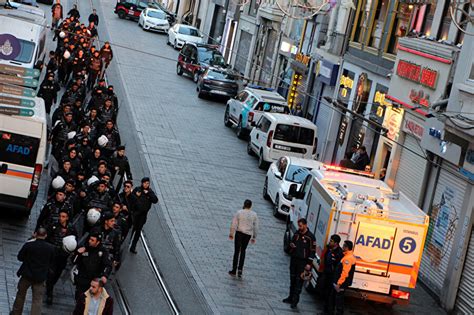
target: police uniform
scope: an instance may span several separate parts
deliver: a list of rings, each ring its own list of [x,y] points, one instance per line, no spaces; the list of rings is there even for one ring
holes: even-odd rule
[[[305,266],[308,264],[312,265],[312,262],[315,256],[316,242],[314,235],[308,230],[304,233],[298,230],[294,235],[290,243],[290,252],[291,256],[290,267],[290,288],[289,301],[294,308],[299,301],[299,297],[303,286],[303,282],[300,276],[304,271]]]

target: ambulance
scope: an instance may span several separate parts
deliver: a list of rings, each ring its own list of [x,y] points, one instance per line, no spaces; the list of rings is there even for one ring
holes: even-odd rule
[[[0,209],[9,208],[20,212],[29,215],[37,195],[41,176],[45,161],[47,144],[47,123],[44,102],[42,98],[34,97],[29,97],[0,93]],[[21,88],[0,86],[2,90],[9,88],[8,92],[22,92]]]
[[[299,188],[294,183],[289,190],[289,194],[292,199],[291,209],[284,238],[284,250],[288,252],[289,241],[297,229],[297,221],[301,218],[306,218],[309,230],[314,233],[317,242],[316,257],[313,263],[311,286],[315,289],[319,273],[322,272],[322,263],[325,249],[331,235],[338,234],[342,240],[351,240],[354,245],[354,255],[357,259],[354,277],[352,286],[348,289],[345,295],[383,303],[405,305],[409,303],[410,291],[403,288],[415,288],[430,218],[401,192],[395,192],[383,181],[374,179],[370,173],[354,171],[326,165],[322,165],[317,169],[313,169]]]

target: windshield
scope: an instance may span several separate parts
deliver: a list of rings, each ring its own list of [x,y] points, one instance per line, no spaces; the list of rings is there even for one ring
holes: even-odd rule
[[[179,26],[179,33],[184,35],[195,36],[193,37],[198,37],[200,36],[199,31],[193,28],[185,27],[181,26],[180,28]]]
[[[225,60],[219,51],[205,48],[199,48],[199,61],[202,62],[215,66],[226,66]]]
[[[207,77],[211,79],[224,80],[234,80],[237,78],[233,75],[225,72],[214,71],[210,70],[207,74]]]
[[[311,169],[309,168],[302,167],[297,165],[290,165],[288,168],[285,178],[285,180],[296,183],[302,183],[305,179]]]
[[[34,53],[35,48],[35,44],[32,42],[26,41],[21,39],[19,40],[21,49],[20,54],[13,60],[15,61],[23,63],[29,63],[32,61]]]
[[[285,104],[281,104],[265,102],[259,102],[255,107],[256,112],[257,111],[261,111],[277,113],[282,113],[287,114],[289,113],[289,109],[287,105]]]
[[[41,139],[13,133],[0,130],[0,164],[4,163],[21,165],[30,167],[34,167],[36,162],[40,140]]]
[[[149,11],[148,13],[148,17],[160,19],[166,19],[166,15],[162,12],[153,11]]]
[[[312,129],[297,126],[282,124],[278,124],[275,131],[274,139],[276,140],[307,145],[313,145],[314,139],[314,130]]]

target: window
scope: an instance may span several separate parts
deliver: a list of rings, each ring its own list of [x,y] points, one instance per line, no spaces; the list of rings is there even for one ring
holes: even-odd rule
[[[250,2],[248,14],[255,17],[257,13],[259,5],[260,0],[250,0]]]
[[[367,27],[368,19],[370,11],[372,0],[360,0],[354,23],[354,28],[352,36],[352,41],[362,43],[364,40]]]
[[[148,16],[152,18],[162,19],[162,20],[166,19],[166,16],[164,12],[156,11],[148,11],[147,17]]]
[[[283,141],[292,143],[296,143],[306,145],[313,145],[314,139],[314,130],[312,129],[301,127],[283,124],[278,124],[275,131],[274,140]]]
[[[259,124],[257,128],[261,130],[262,132],[266,133],[269,129],[271,125],[271,121],[266,118],[267,117],[262,117]]]
[[[436,9],[436,1],[434,1],[430,3],[432,4],[427,5],[425,10],[424,25],[423,23],[422,33],[427,36],[431,36],[431,30],[434,16]]]
[[[225,66],[226,64],[224,59],[222,55],[219,51],[202,47],[198,47],[199,53],[199,61],[202,62],[207,63],[214,66]]]
[[[399,3],[398,9],[394,14],[394,21],[390,31],[388,42],[387,52],[391,54],[396,54],[398,42],[398,38],[406,36],[409,30],[410,26],[410,20],[412,15],[413,7],[405,3]]]
[[[437,39],[440,40],[447,40],[450,26],[451,24],[451,17],[449,8],[450,2],[451,1],[446,1],[443,10],[443,16],[439,30],[437,35]]]
[[[309,174],[310,169],[296,165],[290,165],[288,168],[287,174],[286,175],[285,180],[295,183],[302,183]]]
[[[180,26],[179,29],[179,33],[185,35],[191,36],[198,37],[200,36],[199,31],[196,29],[184,26]]]
[[[248,96],[248,93],[245,91],[243,91],[237,95],[236,99],[239,101],[244,102]]]
[[[19,39],[20,45],[21,48],[20,53],[14,60],[15,61],[23,63],[29,63],[32,61],[35,48],[35,44],[31,42],[25,40]]]
[[[390,4],[389,0],[379,0],[376,9],[374,13],[374,19],[371,28],[370,36],[368,45],[375,48],[379,48],[382,41],[383,30],[387,16],[389,4]]]
[[[245,104],[251,108],[253,107],[253,106],[257,101],[257,100],[254,96],[250,96],[245,103]]]

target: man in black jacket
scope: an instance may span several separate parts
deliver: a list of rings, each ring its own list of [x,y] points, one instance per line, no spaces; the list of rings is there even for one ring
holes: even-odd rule
[[[283,302],[291,304],[291,308],[296,308],[299,301],[299,297],[302,289],[303,283],[301,276],[306,266],[312,267],[312,262],[315,256],[316,248],[316,241],[314,235],[307,229],[307,220],[303,218],[298,220],[298,231],[294,234],[290,244],[290,253],[291,257],[290,266],[290,293],[288,297],[283,300]]]
[[[132,220],[133,224],[132,243],[130,248],[130,252],[137,254],[136,246],[140,237],[141,231],[147,219],[147,215],[152,205],[158,203],[158,199],[155,193],[151,190],[150,185],[150,180],[148,177],[144,177],[141,181],[141,186],[134,189],[133,193],[136,199],[135,200],[134,208],[132,210]]]
[[[97,27],[99,23],[99,17],[96,12],[96,9],[93,9],[92,13],[89,15],[88,20],[89,23],[93,22]]]
[[[341,237],[335,234],[330,237],[329,243],[324,251],[323,270],[318,280],[318,284],[321,290],[321,294],[325,303],[325,307],[324,305],[325,312],[329,312],[329,299],[331,292],[333,289],[333,279],[335,271],[343,256],[344,256],[342,248],[340,247]]]
[[[55,250],[54,246],[44,240],[47,236],[47,232],[45,228],[40,227],[36,231],[33,239],[26,242],[18,254],[18,260],[23,263],[17,273],[20,278],[18,285],[18,289],[12,310],[11,315],[19,315],[23,314],[23,308],[28,288],[32,286],[32,299],[31,314],[36,315],[41,315],[42,301],[44,290],[44,283],[47,278],[48,271],[53,261]]]

